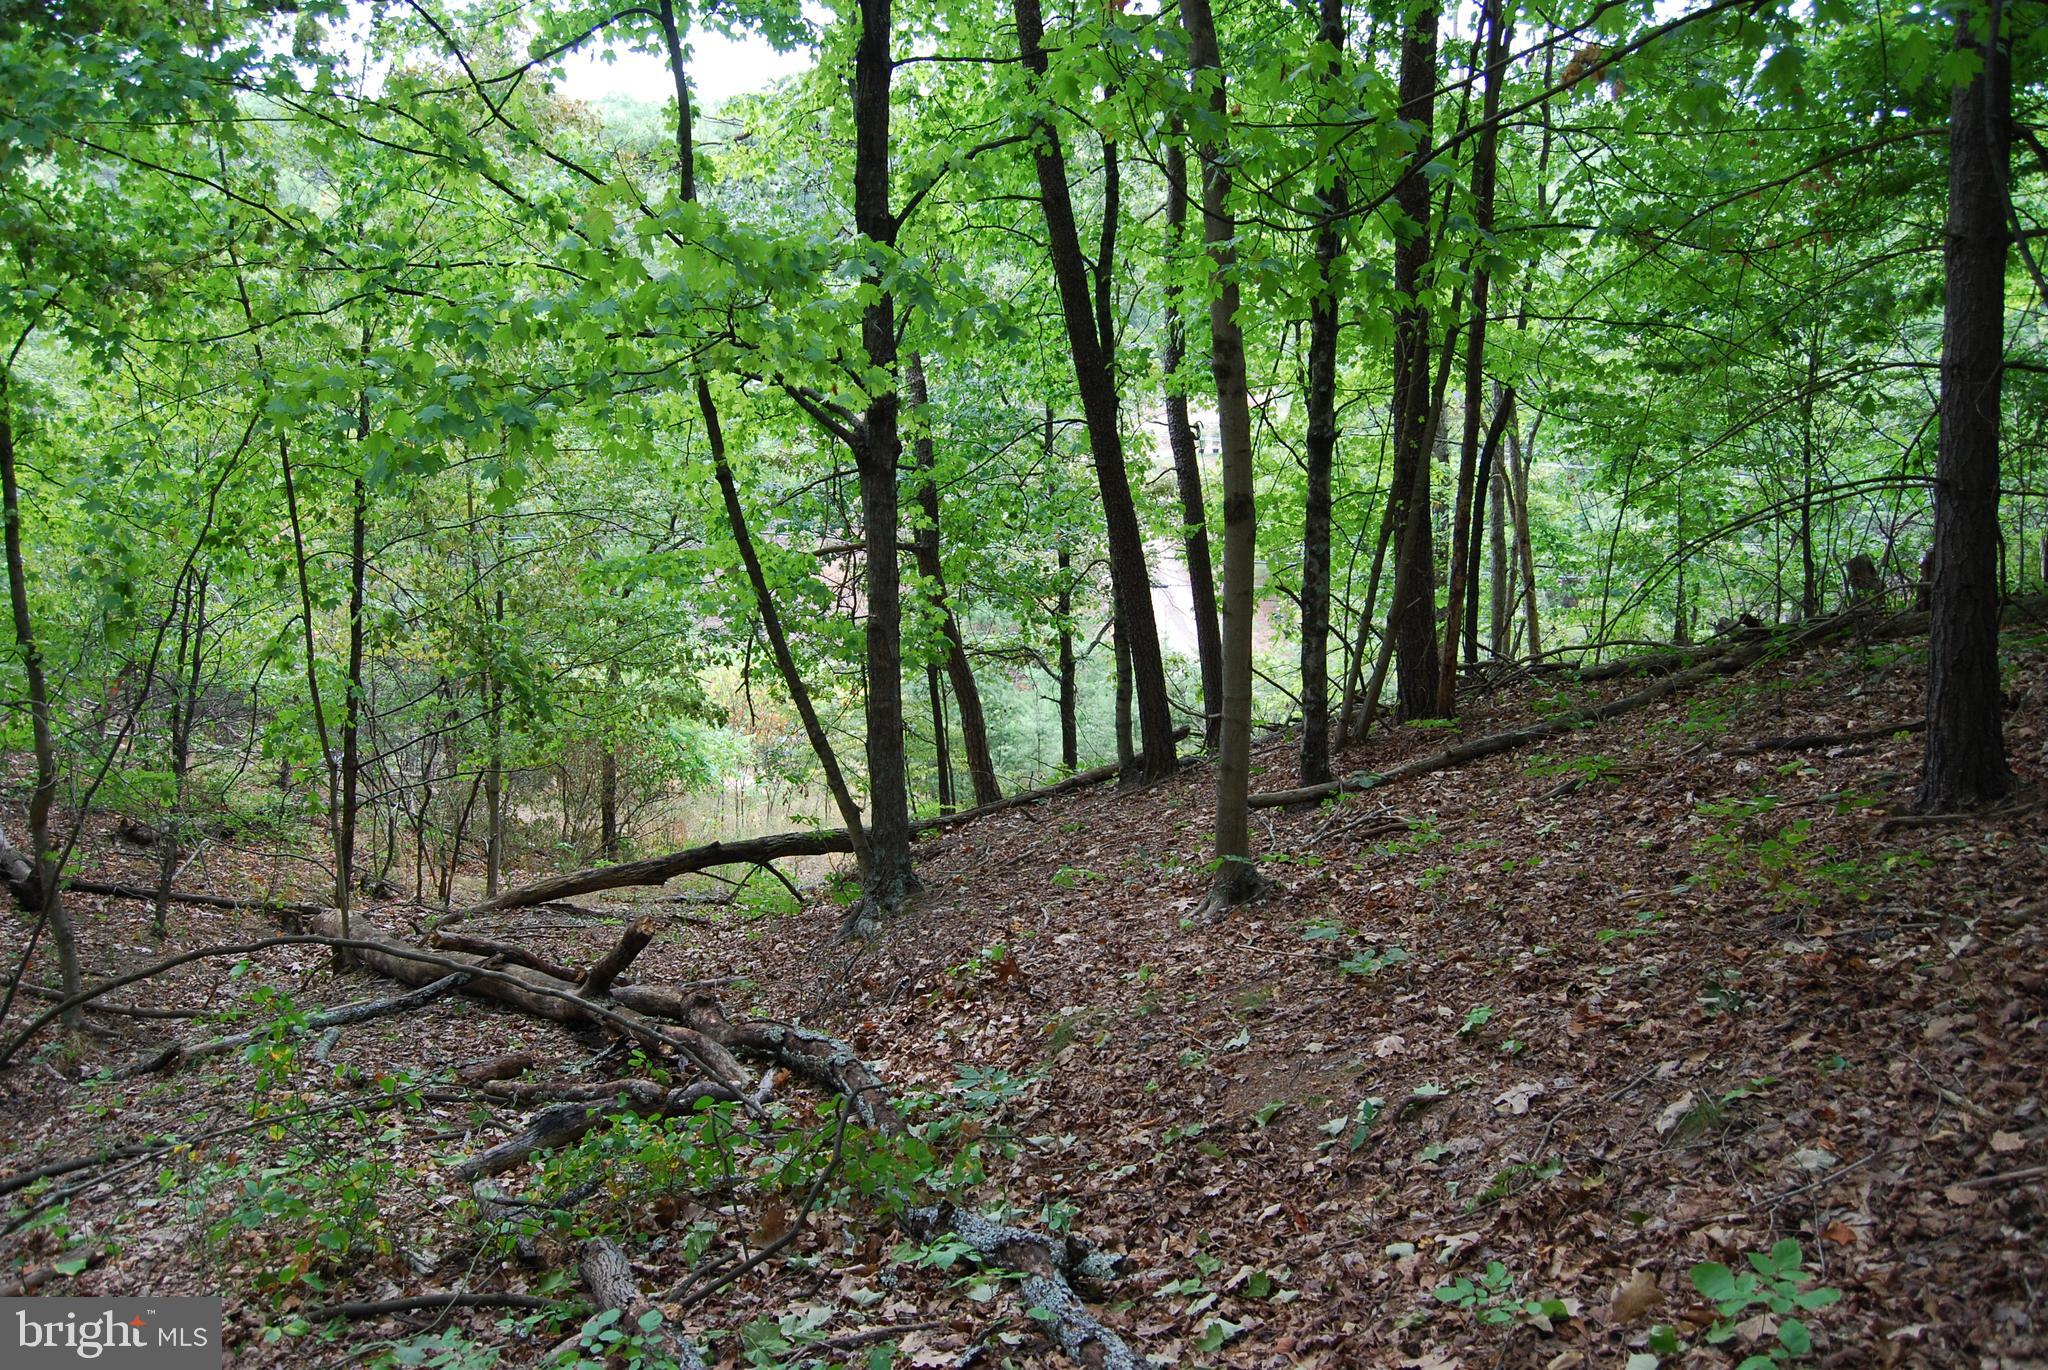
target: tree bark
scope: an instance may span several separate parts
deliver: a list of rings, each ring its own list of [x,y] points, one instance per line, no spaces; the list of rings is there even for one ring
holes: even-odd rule
[[[1397,545],[1390,625],[1399,622],[1393,633],[1399,697],[1404,717],[1432,717],[1438,706],[1433,532],[1430,499],[1429,387],[1430,317],[1419,296],[1430,255],[1430,194],[1422,168],[1431,151],[1437,70],[1438,12],[1432,0],[1415,6],[1403,38],[1399,87],[1400,119],[1414,130],[1416,145],[1394,199],[1403,218],[1395,251],[1394,285],[1398,304],[1395,322],[1393,432],[1395,450],[1393,484],[1403,500],[1402,529]]]
[[[1183,556],[1189,578],[1191,611],[1195,626],[1204,715],[1203,747],[1214,752],[1220,741],[1221,657],[1220,628],[1202,476],[1184,380],[1179,375],[1185,356],[1185,332],[1179,305],[1181,287],[1170,282],[1166,291],[1163,369],[1165,376],[1165,422],[1182,511]],[[1186,159],[1178,122],[1171,126],[1165,150],[1166,209],[1170,243],[1176,254],[1184,236],[1188,197]]]
[[[947,592],[940,549],[940,499],[935,475],[935,444],[928,425],[914,439],[914,456],[921,478],[918,489],[923,524],[913,542],[920,577],[925,580],[939,610],[945,646],[945,671],[952,689],[975,805],[991,804],[1001,797],[988,738],[984,710],[963,637]],[[919,410],[929,403],[929,395],[921,358],[914,352],[905,357],[904,378],[908,403]],[[935,712],[944,709],[936,692],[933,697]],[[942,798],[949,807],[952,799]]]
[[[1206,99],[1215,134],[1197,146],[1202,171],[1204,236],[1214,273],[1210,309],[1212,369],[1217,399],[1224,509],[1224,573],[1222,633],[1222,723],[1216,771],[1216,873],[1204,907],[1213,910],[1235,907],[1255,895],[1263,882],[1250,856],[1248,807],[1252,686],[1252,631],[1256,602],[1253,583],[1256,552],[1256,519],[1251,426],[1242,333],[1237,319],[1241,296],[1235,275],[1237,224],[1227,201],[1232,187],[1227,136],[1228,102],[1209,0],[1182,0],[1181,17],[1187,40],[1191,79],[1197,97]]]
[[[364,697],[363,664],[367,554],[366,549],[367,495],[366,474],[359,466],[352,483],[350,535],[348,621],[348,642],[341,738],[340,777],[340,802],[335,839],[336,887],[335,901],[342,937],[349,936],[349,915],[353,896],[355,843],[359,804],[360,738]],[[367,375],[358,396],[357,445],[366,445],[372,425]],[[371,346],[371,335],[367,324],[362,328],[360,350],[366,367]]]
[[[1059,584],[1056,601],[1058,628],[1057,662],[1059,681],[1059,711],[1061,738],[1061,766],[1070,772],[1078,768],[1078,696],[1077,665],[1073,644],[1072,613],[1071,556],[1063,544],[1056,553]]]
[[[862,339],[869,375],[881,378],[859,420],[854,446],[865,530],[864,583],[866,607],[866,746],[870,808],[862,904],[849,913],[849,931],[860,918],[891,914],[922,890],[912,866],[902,698],[900,570],[898,555],[900,441],[896,302],[878,263],[870,265],[865,279],[872,296],[862,315]],[[855,136],[853,202],[856,232],[881,248],[893,248],[899,225],[889,199],[893,0],[859,0],[860,32],[854,55],[853,118]]]
[[[1956,49],[1980,56],[1981,69],[1952,94],[1950,123],[1945,315],[1936,479],[1926,746],[1915,806],[1921,812],[1961,810],[2002,798],[2014,785],[2003,740],[1998,652],[1998,497],[2011,134],[2010,52],[1999,31],[2001,4],[1961,10]]]
[[[1349,204],[1348,176],[1339,157],[1332,156],[1331,186],[1322,198],[1322,213],[1315,237],[1316,292],[1311,302],[1306,367],[1305,493],[1301,598],[1300,686],[1302,723],[1298,768],[1302,784],[1315,784],[1330,778],[1328,647],[1331,580],[1331,489],[1336,439],[1336,372],[1339,314],[1343,291],[1341,254]],[[1343,0],[1320,0],[1318,40],[1331,49],[1324,77],[1333,93],[1341,80],[1346,29]]]
[[[17,892],[30,896],[25,902],[49,928],[59,965],[60,983],[67,1000],[82,990],[74,930],[60,890],[51,822],[59,775],[52,725],[52,708],[40,645],[34,631],[21,526],[21,499],[12,424],[12,376],[0,367],[0,517],[4,517],[5,550],[14,633],[25,673],[35,761],[35,781],[28,812],[30,847],[27,857],[29,876]],[[65,1027],[75,1029],[82,1024],[77,1010],[64,1014]]]
[[[1471,511],[1475,495],[1483,513],[1487,471],[1482,463],[1481,436],[1484,409],[1485,351],[1492,272],[1489,263],[1498,157],[1498,110],[1508,57],[1509,30],[1500,0],[1485,0],[1482,9],[1486,53],[1481,127],[1472,169],[1472,189],[1475,249],[1464,380],[1463,430],[1453,519],[1446,620],[1439,671],[1437,713],[1455,717],[1460,624],[1466,624],[1469,663],[1477,657],[1477,555],[1481,522]],[[1490,430],[1489,446],[1497,440],[1498,426]],[[1473,611],[1465,611],[1468,597]]]
[[[1101,318],[1088,288],[1086,264],[1081,252],[1059,134],[1047,118],[1035,115],[1033,149],[1048,247],[1083,409],[1105,519],[1117,621],[1127,629],[1147,780],[1162,779],[1175,771],[1173,731],[1142,536],[1125,464],[1113,361],[1114,337],[1100,335]],[[1023,63],[1040,82],[1048,75],[1040,0],[1016,0],[1015,13]]]

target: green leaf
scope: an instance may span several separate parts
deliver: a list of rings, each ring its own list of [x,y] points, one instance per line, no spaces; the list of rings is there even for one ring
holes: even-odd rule
[[[1726,1265],[1716,1262],[1706,1262],[1694,1265],[1690,1273],[1691,1282],[1697,1291],[1708,1299],[1718,1301],[1727,1299],[1735,1295],[1736,1289],[1733,1273]]]

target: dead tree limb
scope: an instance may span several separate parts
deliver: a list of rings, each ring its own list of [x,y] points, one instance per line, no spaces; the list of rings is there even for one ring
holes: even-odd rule
[[[1020,1294],[1026,1306],[1049,1315],[1047,1327],[1063,1351],[1079,1364],[1106,1370],[1143,1370],[1147,1363],[1089,1311],[1071,1283],[1075,1278],[1099,1283],[1115,1276],[1115,1262],[1073,1237],[1056,1238],[1001,1224],[943,1202],[935,1207],[909,1210],[903,1220],[913,1235],[925,1238],[948,1231],[962,1240],[991,1267],[1023,1273]]]
[[[547,1311],[572,1306],[561,1300],[514,1292],[448,1290],[428,1292],[380,1301],[342,1302],[309,1308],[302,1315],[310,1322],[344,1319],[357,1320],[411,1312],[443,1310],[453,1308],[509,1308]]]
[[[512,889],[449,916],[445,923],[486,913],[560,902],[580,895],[618,888],[661,885],[679,877],[731,864],[766,865],[781,859],[853,853],[852,840],[843,829],[830,829],[811,832],[793,832],[727,842],[715,842],[648,859],[592,868],[549,877]],[[1028,805],[1118,778],[1119,766],[1113,763],[1081,772],[1049,786],[1012,795],[996,802],[914,824],[914,831],[922,834],[955,827],[999,812]],[[1185,727],[1175,731],[1176,740],[1188,734]]]
[[[301,1027],[311,1033],[338,1028],[416,1010],[431,1004],[463,985],[469,977],[462,971],[444,976],[408,993],[384,999],[346,1005],[309,1016]],[[229,1052],[248,1045],[268,1030],[259,1029],[192,1043],[175,1043],[114,1072],[110,1078],[117,1081],[170,1070],[186,1062]]]
[[[652,921],[640,919],[627,926],[616,946],[593,964],[582,978],[581,994],[586,998],[601,998],[609,992],[617,978],[652,940],[657,927]]]
[[[1784,639],[1749,642],[1667,676],[1638,691],[1577,712],[1524,727],[1475,738],[1460,745],[1406,762],[1381,773],[1361,773],[1318,785],[1251,795],[1249,805],[1255,808],[1280,807],[1316,802],[1337,794],[1382,789],[1404,780],[1462,765],[1467,762],[1515,750],[1535,742],[1572,732],[1641,708],[1670,695],[1720,677],[1736,674],[1777,651],[1789,652],[1870,619],[1867,613],[1849,613],[1821,620]]]
[[[597,1236],[587,1239],[579,1251],[579,1268],[586,1287],[600,1310],[616,1310],[622,1329],[630,1333],[653,1306],[641,1293],[625,1253],[617,1243],[608,1237]],[[668,1344],[664,1349],[679,1370],[707,1370],[708,1363],[695,1345],[671,1329],[664,1339]],[[580,1336],[569,1343],[573,1348]]]
[[[520,1132],[457,1166],[455,1174],[467,1182],[508,1171],[539,1152],[564,1147],[601,1126],[618,1113],[633,1113],[645,1116],[676,1116],[688,1114],[702,1099],[735,1101],[739,1097],[727,1088],[704,1080],[673,1090],[645,1080],[612,1081],[612,1091],[599,1102],[563,1102],[538,1111]]]
[[[427,945],[436,949],[464,952],[512,964],[522,965],[546,975],[573,983],[581,983],[585,972],[551,960],[528,949],[515,944],[436,929],[427,940]]]
[[[1926,730],[1926,720],[1921,718],[1843,732],[1806,734],[1760,738],[1732,750],[1734,754],[1747,755],[1778,751],[1804,751],[1887,739],[1901,732],[1918,732]]]

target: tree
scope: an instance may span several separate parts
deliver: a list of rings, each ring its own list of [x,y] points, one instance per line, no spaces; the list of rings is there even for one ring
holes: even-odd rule
[[[2009,41],[2001,29],[2001,3],[1958,6],[1955,52],[1969,59],[1970,76],[1956,85],[1950,105],[1944,312],[1927,700],[1928,737],[1915,805],[1923,812],[1969,808],[2005,796],[2013,784],[2004,749],[1998,656],[1998,500],[2010,185],[2011,79]]]
[[[1237,226],[1230,207],[1229,105],[1209,0],[1182,0],[1181,11],[1195,106],[1190,118],[1202,166],[1204,239],[1212,262],[1210,301],[1211,362],[1217,400],[1224,510],[1224,572],[1221,659],[1221,728],[1216,770],[1216,871],[1203,907],[1213,911],[1242,904],[1257,893],[1263,882],[1250,856],[1248,801],[1252,691],[1252,622],[1256,609],[1253,581],[1257,530],[1250,409],[1239,315],[1242,300],[1235,275]]]
[[[1094,264],[1098,293],[1090,292],[1068,185],[1066,161],[1058,131],[1047,114],[1035,107],[1030,115],[1032,149],[1050,257],[1108,529],[1108,545],[1119,641],[1129,653],[1138,713],[1143,779],[1156,780],[1173,774],[1176,765],[1173,732],[1143,543],[1125,463],[1114,361],[1114,325],[1105,303],[1112,271],[1117,205],[1113,192],[1106,203],[1101,255]],[[1049,73],[1040,0],[1017,0],[1015,14],[1023,64],[1042,84]]]

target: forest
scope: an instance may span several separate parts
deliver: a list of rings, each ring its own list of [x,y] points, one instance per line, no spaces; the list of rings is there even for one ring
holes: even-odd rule
[[[2048,0],[131,0],[0,0],[0,482],[11,629],[0,672],[0,1300],[94,1317],[114,1299],[219,1298],[218,1363],[245,1367],[754,1366],[2023,1367],[2048,1358],[2048,903]]]

